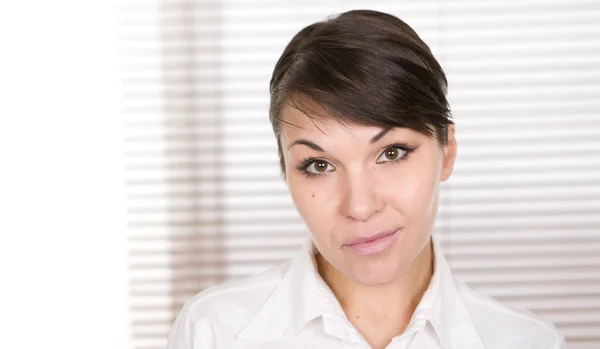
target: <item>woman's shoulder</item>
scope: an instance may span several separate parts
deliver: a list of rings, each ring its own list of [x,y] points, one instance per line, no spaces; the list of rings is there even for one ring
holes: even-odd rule
[[[187,301],[184,306],[189,313],[205,316],[213,311],[221,313],[225,309],[237,310],[252,309],[260,306],[282,279],[289,267],[291,261],[285,261],[265,271],[236,280],[231,281],[210,287],[198,293]]]
[[[563,337],[553,323],[537,314],[524,308],[505,303],[469,286],[462,281],[456,280],[457,287],[478,331],[489,348],[502,348],[513,347],[517,344],[522,346],[529,342],[532,348],[562,349],[566,347]]]
[[[240,279],[211,287],[200,292],[185,302],[170,331],[167,348],[172,349],[194,348],[230,347],[230,342],[222,343],[224,339],[232,340],[238,332],[242,330],[255,315],[283,278],[290,265],[290,261],[286,261],[263,272]]]

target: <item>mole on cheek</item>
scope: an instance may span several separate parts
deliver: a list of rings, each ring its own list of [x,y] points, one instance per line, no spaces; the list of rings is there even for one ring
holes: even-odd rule
[[[315,194],[313,192],[312,197],[315,198]]]

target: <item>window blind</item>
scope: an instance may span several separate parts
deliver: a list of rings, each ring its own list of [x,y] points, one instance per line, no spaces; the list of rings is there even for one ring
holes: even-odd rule
[[[449,78],[449,98],[457,128],[459,152],[454,174],[441,188],[439,214],[434,229],[458,278],[502,301],[527,308],[555,323],[573,349],[600,348],[600,79],[600,2],[594,1],[300,1],[203,1],[126,3],[119,8],[128,216],[133,348],[163,348],[169,328],[184,301],[206,287],[262,271],[290,257],[308,233],[297,214],[279,172],[276,144],[268,119],[268,82],[275,62],[293,35],[306,25],[349,9],[366,8],[393,13],[411,25],[431,48]]]

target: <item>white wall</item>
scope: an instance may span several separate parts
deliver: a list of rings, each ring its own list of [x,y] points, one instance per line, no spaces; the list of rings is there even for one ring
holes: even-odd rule
[[[0,295],[0,348],[22,348],[103,349],[128,347],[129,325],[127,300],[125,212],[121,157],[121,125],[119,103],[115,5],[109,1],[13,1],[0,4]]]

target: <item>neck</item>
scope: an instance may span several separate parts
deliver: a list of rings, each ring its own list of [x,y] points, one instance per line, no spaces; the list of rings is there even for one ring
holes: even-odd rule
[[[322,277],[332,290],[350,321],[354,323],[361,318],[365,320],[390,323],[394,323],[402,332],[410,320],[416,308],[428,287],[433,275],[433,262],[434,258],[431,239],[425,247],[405,272],[398,276],[391,282],[383,285],[373,286],[367,286],[359,284],[348,278],[327,262],[320,254],[316,256],[319,272]]]

